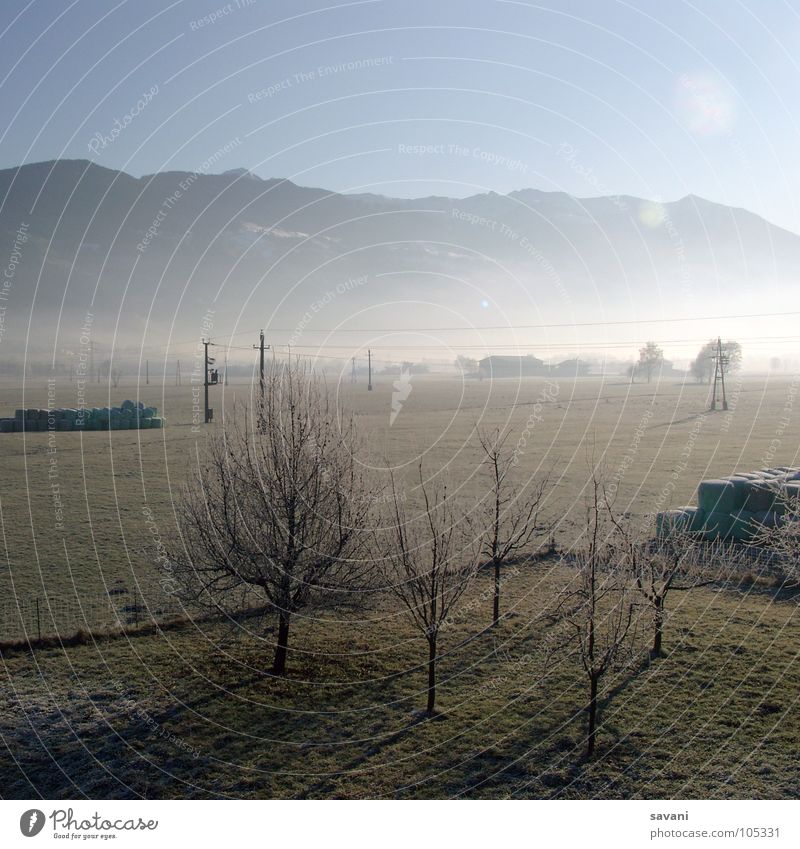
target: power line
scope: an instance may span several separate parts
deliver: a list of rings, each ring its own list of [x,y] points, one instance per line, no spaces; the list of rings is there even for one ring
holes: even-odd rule
[[[472,325],[406,328],[391,327],[375,328],[304,328],[303,333],[404,333],[505,331],[576,328],[581,327],[627,326],[702,321],[721,321],[743,319],[750,320],[755,319],[800,316],[800,310],[779,312],[675,317],[641,318],[622,320],[614,320],[506,325]],[[199,344],[199,340],[195,338],[190,340],[172,341],[160,345],[144,346],[135,350],[157,350],[184,345]],[[260,328],[242,330],[214,337],[222,340],[258,333]],[[270,333],[297,333],[297,328],[268,327]]]
[[[450,350],[473,350],[477,348],[490,348],[494,350],[529,350],[598,349],[628,349],[641,345],[643,340],[635,340],[615,342],[605,340],[594,341],[504,344],[488,343],[476,343],[468,345],[371,345],[370,350],[386,350],[391,351],[402,350],[423,351],[428,350],[439,351],[443,348]],[[737,341],[749,343],[765,343],[800,342],[800,336],[737,337]],[[305,345],[291,344],[292,349],[323,351],[327,349],[338,350],[353,350],[353,345],[323,343],[319,345]],[[661,340],[657,339],[651,340],[660,345],[679,345],[704,344],[709,341],[706,337]],[[244,346],[225,346],[230,350],[251,350]],[[279,345],[274,347],[288,347]]]

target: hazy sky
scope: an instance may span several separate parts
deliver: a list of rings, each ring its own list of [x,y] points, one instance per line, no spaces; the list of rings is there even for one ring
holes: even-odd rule
[[[209,171],[245,166],[263,176],[289,176],[296,182],[347,191],[376,191],[408,197],[433,193],[461,196],[488,190],[506,192],[523,187],[564,190],[578,195],[631,194],[670,200],[691,193],[750,209],[800,232],[797,92],[800,88],[800,14],[784,0],[657,2],[569,1],[539,4],[488,0],[371,0],[342,4],[233,0],[186,0],[182,2],[86,0],[71,2],[5,0],[1,50],[4,127],[0,152],[3,166],[58,157],[85,158],[138,175],[164,169],[198,170],[223,147],[234,145]]]

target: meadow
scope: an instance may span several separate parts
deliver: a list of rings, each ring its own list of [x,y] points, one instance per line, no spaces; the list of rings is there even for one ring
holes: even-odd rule
[[[489,572],[482,573],[462,603],[464,612],[444,634],[440,680],[441,717],[423,721],[413,712],[424,703],[424,643],[385,598],[359,610],[301,616],[293,633],[288,678],[268,675],[274,622],[251,614],[230,622],[195,620],[110,638],[99,629],[115,622],[142,623],[180,611],[159,585],[158,542],[174,533],[173,501],[211,430],[251,396],[249,382],[212,388],[216,422],[207,428],[193,424],[191,385],[88,386],[87,404],[104,405],[131,397],[159,407],[168,420],[164,430],[2,435],[0,618],[3,639],[97,629],[78,646],[3,651],[1,727],[7,751],[0,768],[4,796],[315,797],[399,796],[733,798],[796,797],[800,791],[797,763],[800,729],[793,720],[799,688],[797,599],[776,590],[767,575],[742,576],[670,598],[663,656],[614,681],[614,696],[602,711],[598,757],[588,763],[582,758],[584,681],[574,656],[547,663],[544,604],[569,578],[558,558],[525,558],[504,583],[505,621],[490,631]],[[545,506],[559,548],[570,548],[579,525],[590,467],[599,466],[616,491],[616,510],[644,523],[652,512],[690,502],[699,480],[740,470],[798,463],[800,422],[792,409],[798,386],[785,378],[731,378],[728,411],[707,412],[708,388],[672,381],[631,385],[620,377],[478,381],[419,375],[392,418],[392,377],[380,375],[372,392],[335,374],[327,376],[343,402],[354,410],[367,443],[366,461],[380,469],[391,463],[399,479],[409,482],[420,460],[429,473],[445,468],[466,509],[486,488],[475,428],[510,427],[521,476],[549,473],[552,483]],[[9,382],[0,385],[0,415],[13,415],[14,408],[47,405],[47,383],[30,378],[23,389]],[[75,407],[74,387],[66,380],[56,386],[56,404]]]

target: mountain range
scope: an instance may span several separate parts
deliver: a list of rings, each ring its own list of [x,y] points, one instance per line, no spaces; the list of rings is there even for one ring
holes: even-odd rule
[[[98,338],[120,347],[153,346],[265,326],[277,344],[312,345],[324,338],[317,330],[339,327],[426,329],[457,325],[560,324],[609,319],[766,311],[790,302],[800,270],[800,238],[750,212],[690,196],[666,204],[629,196],[583,198],[529,188],[502,195],[489,192],[460,199],[436,196],[405,200],[376,194],[346,194],[300,186],[286,179],[261,179],[242,168],[215,175],[173,171],[138,177],[82,160],[56,160],[0,170],[0,230],[5,274],[3,344],[8,352],[75,349],[88,312]],[[519,332],[497,336],[476,338],[476,350],[520,339]],[[555,338],[555,331],[540,331],[535,338]]]

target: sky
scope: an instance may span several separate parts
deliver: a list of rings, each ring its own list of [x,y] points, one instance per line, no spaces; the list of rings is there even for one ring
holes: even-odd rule
[[[244,167],[263,177],[287,177],[298,183],[349,192],[369,191],[405,197],[439,194],[459,197],[490,191],[504,193],[526,187],[567,192],[582,197],[626,194],[667,201],[693,194],[751,210],[788,229],[800,232],[798,144],[800,72],[800,11],[783,0],[634,2],[568,0],[540,3],[499,0],[369,0],[349,3],[240,0],[133,1],[95,0],[4,0],[4,28],[0,37],[1,167],[57,158],[85,158],[138,176],[164,170],[220,171]]]

